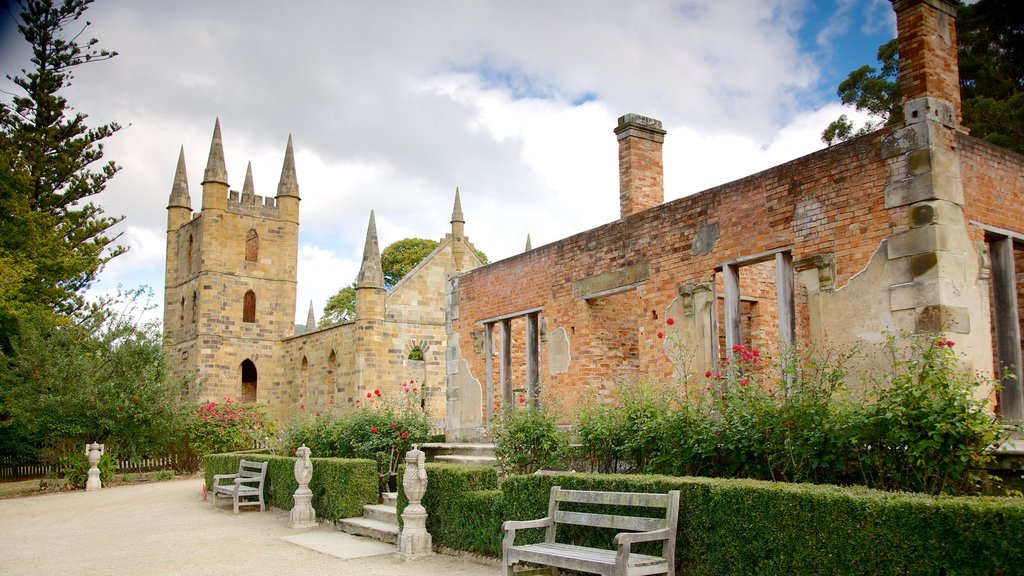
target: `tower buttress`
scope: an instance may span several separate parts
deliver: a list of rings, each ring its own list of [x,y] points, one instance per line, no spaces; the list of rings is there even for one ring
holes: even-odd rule
[[[361,267],[357,278],[356,293],[356,319],[382,319],[384,315],[384,298],[385,294],[382,267],[376,229],[374,212],[371,210],[364,248]]]
[[[210,150],[202,184],[202,211],[209,209],[227,210],[228,180],[225,164],[220,125],[218,117],[215,124]]]

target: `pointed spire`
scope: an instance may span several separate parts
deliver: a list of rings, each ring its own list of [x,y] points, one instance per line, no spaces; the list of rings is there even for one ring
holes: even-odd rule
[[[254,189],[252,173],[251,160],[247,166],[246,174],[242,190],[242,194],[245,195],[255,196]]]
[[[308,312],[306,321],[305,330],[307,333],[313,331],[316,327],[316,321],[315,319],[313,302],[314,301],[310,300]]]
[[[191,209],[191,202],[188,185],[183,147],[182,145],[180,151],[169,203],[169,207],[181,207]]]
[[[361,267],[357,279],[357,288],[384,288],[383,275],[377,236],[374,211],[371,210],[370,218],[366,236]]]
[[[451,218],[451,223],[460,222],[465,223],[461,205],[459,188],[457,186],[456,190],[453,211]]]
[[[226,171],[219,118],[216,119],[214,130],[209,156],[202,184],[211,183],[217,183],[228,185],[228,180]]]
[[[530,234],[528,234],[527,237],[526,242],[525,251],[529,252],[528,251],[532,250],[532,246]]]
[[[290,196],[299,197],[299,188],[297,180],[293,149],[292,136],[289,135],[280,179],[278,187],[278,196]]]

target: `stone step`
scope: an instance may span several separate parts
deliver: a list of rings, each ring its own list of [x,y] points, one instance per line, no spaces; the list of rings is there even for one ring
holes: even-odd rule
[[[495,456],[477,455],[446,454],[436,456],[434,460],[436,462],[494,467],[498,465]]]
[[[386,505],[395,506],[397,505],[398,492],[385,492],[381,494],[382,498],[382,503]]]
[[[442,455],[471,455],[494,456],[494,445],[489,443],[427,443],[419,446],[427,455],[427,460],[433,460]]]
[[[374,504],[363,506],[363,518],[398,525],[396,505],[380,504]]]
[[[389,543],[397,543],[399,535],[399,529],[397,525],[361,517],[340,520],[337,524],[338,529],[349,534],[367,537]]]

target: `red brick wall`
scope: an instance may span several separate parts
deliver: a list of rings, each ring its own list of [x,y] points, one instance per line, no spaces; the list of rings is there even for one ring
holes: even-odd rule
[[[459,283],[459,316],[451,330],[467,335],[478,329],[480,320],[542,306],[548,332],[564,327],[569,335],[572,361],[566,374],[549,375],[542,345],[541,381],[546,394],[555,394],[569,409],[583,389],[615,380],[632,367],[654,378],[666,378],[674,372],[656,332],[665,330],[664,312],[677,296],[679,285],[715,280],[715,267],[725,261],[791,245],[794,259],[832,252],[836,262],[836,285],[841,287],[865,265],[887,236],[907,229],[905,208],[885,209],[883,196],[889,167],[880,157],[879,142],[884,131],[816,153],[754,175],[564,239],[463,275]],[[634,290],[588,302],[572,295],[573,281],[647,261],[651,276]],[[765,298],[753,320],[760,333],[759,345],[769,345],[777,339],[773,264],[760,271],[756,266],[741,268],[741,293]],[[693,237],[703,225],[719,222],[720,237],[709,254],[691,255]],[[465,344],[460,348],[474,376],[484,382],[484,360],[477,350]],[[613,321],[612,310],[632,314]],[[526,361],[516,353],[512,361],[521,367]]]

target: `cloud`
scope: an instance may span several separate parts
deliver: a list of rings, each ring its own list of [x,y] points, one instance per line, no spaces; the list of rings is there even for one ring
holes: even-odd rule
[[[455,186],[460,186],[468,236],[494,260],[520,252],[529,232],[535,247],[618,217],[615,118],[630,111],[661,119],[669,133],[665,145],[667,198],[691,193],[820,148],[814,121],[832,114],[800,107],[820,76],[818,56],[801,51],[798,36],[809,2],[786,0],[662,0],[625,5],[611,0],[437,2],[281,2],[239,0],[159,2],[111,0],[89,7],[90,34],[121,54],[116,59],[80,68],[67,98],[95,123],[117,120],[127,127],[109,141],[105,154],[125,167],[98,200],[110,214],[129,216],[120,228],[135,253],[112,262],[100,284],[145,278],[158,290],[163,281],[160,252],[166,224],[166,205],[180,145],[184,145],[194,209],[200,209],[202,175],[214,118],[221,118],[229,180],[239,190],[247,161],[252,161],[257,194],[274,195],[287,136],[294,135],[301,202],[298,320],[302,323],[310,297],[319,311],[327,297],[352,280],[358,268],[369,210],[375,209],[382,246],[407,236],[439,238],[447,231]]]

